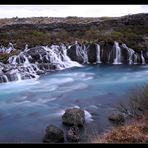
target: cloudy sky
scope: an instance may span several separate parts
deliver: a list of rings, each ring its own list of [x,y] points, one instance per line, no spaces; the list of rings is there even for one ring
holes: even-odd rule
[[[129,14],[142,13],[148,13],[148,5],[0,5],[0,18],[9,18],[18,16],[19,17],[33,17],[33,16],[37,17],[41,16],[54,17],[65,17],[69,16],[88,17],[92,17],[111,16],[121,16]]]

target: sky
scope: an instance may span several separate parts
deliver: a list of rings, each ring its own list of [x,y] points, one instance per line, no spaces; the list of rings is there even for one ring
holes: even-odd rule
[[[130,14],[143,13],[148,13],[148,5],[0,5],[0,18],[4,18],[21,17],[65,17],[69,16],[86,17],[97,17],[108,16],[112,17],[113,16],[115,17],[122,16]]]

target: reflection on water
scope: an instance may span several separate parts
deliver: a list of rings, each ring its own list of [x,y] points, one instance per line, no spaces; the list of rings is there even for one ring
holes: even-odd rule
[[[0,125],[1,129],[0,138],[0,142],[41,142],[44,135],[45,129],[49,124],[54,124],[60,127],[63,127],[61,117],[65,109],[71,107],[81,107],[85,110],[86,120],[87,125],[97,126],[99,133],[112,126],[113,126],[107,119],[107,115],[110,111],[114,109],[114,105],[120,101],[126,102],[128,99],[127,94],[131,91],[145,82],[148,74],[148,70],[146,65],[142,66],[138,65],[131,66],[123,65],[107,65],[101,64],[99,65],[91,66],[87,66],[80,68],[74,68],[61,71],[42,76],[42,77],[36,80],[28,80],[17,82],[12,82],[4,84],[0,84]]]

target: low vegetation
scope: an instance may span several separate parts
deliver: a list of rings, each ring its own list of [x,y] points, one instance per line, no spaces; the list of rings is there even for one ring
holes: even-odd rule
[[[9,53],[0,53],[0,63],[1,61],[6,64],[7,63],[9,62],[7,62],[10,56],[17,55],[20,53],[20,50],[16,50],[12,51],[12,52],[8,54]]]
[[[124,104],[122,103],[118,105],[117,109],[121,112],[133,118],[137,118],[148,115],[148,84],[144,84],[143,86],[137,89],[133,92],[130,94],[129,98],[129,102],[128,104]]]
[[[8,19],[0,19],[0,44],[6,45],[10,42],[15,43],[17,47],[15,48],[22,48],[26,42],[30,46],[42,45],[46,45],[54,43],[71,43],[76,40],[81,43],[85,41],[88,42],[98,42],[103,41],[108,42],[116,40],[117,41],[126,43],[128,47],[132,48],[135,50],[143,50],[148,49],[148,24],[147,26],[148,20],[148,14],[137,14],[135,15],[130,15],[122,17],[105,17],[95,18],[71,17],[61,18],[43,17],[21,18],[17,18],[19,17]]]
[[[148,141],[148,121],[145,119],[139,119],[142,121],[134,121],[128,125],[121,126],[116,128],[111,131],[110,131],[107,133],[106,133],[99,138],[93,139],[92,143],[147,143]]]
[[[99,135],[93,134],[96,136],[91,136],[94,138],[89,138],[90,142],[95,143],[147,143],[148,141],[148,84],[145,84],[144,86],[138,89],[133,93],[130,95],[129,99],[129,103],[125,105],[124,104],[120,104],[117,109],[121,112],[130,117],[130,120],[123,125],[121,125],[101,135]]]

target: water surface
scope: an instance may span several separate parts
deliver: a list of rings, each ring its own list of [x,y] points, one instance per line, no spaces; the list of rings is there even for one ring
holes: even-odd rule
[[[54,124],[59,127],[66,128],[62,123],[61,117],[65,109],[76,106],[85,109],[86,117],[86,125],[97,128],[99,133],[104,131],[114,126],[107,118],[108,114],[114,109],[115,105],[121,101],[126,103],[128,99],[128,94],[136,88],[141,86],[145,82],[147,81],[148,71],[148,66],[144,65],[111,65],[99,64],[92,66],[91,65],[77,68],[72,68],[57,72],[53,72],[43,76],[36,80],[32,80],[18,81],[2,84],[0,84],[0,142],[41,142],[45,132],[46,127],[50,124]]]

